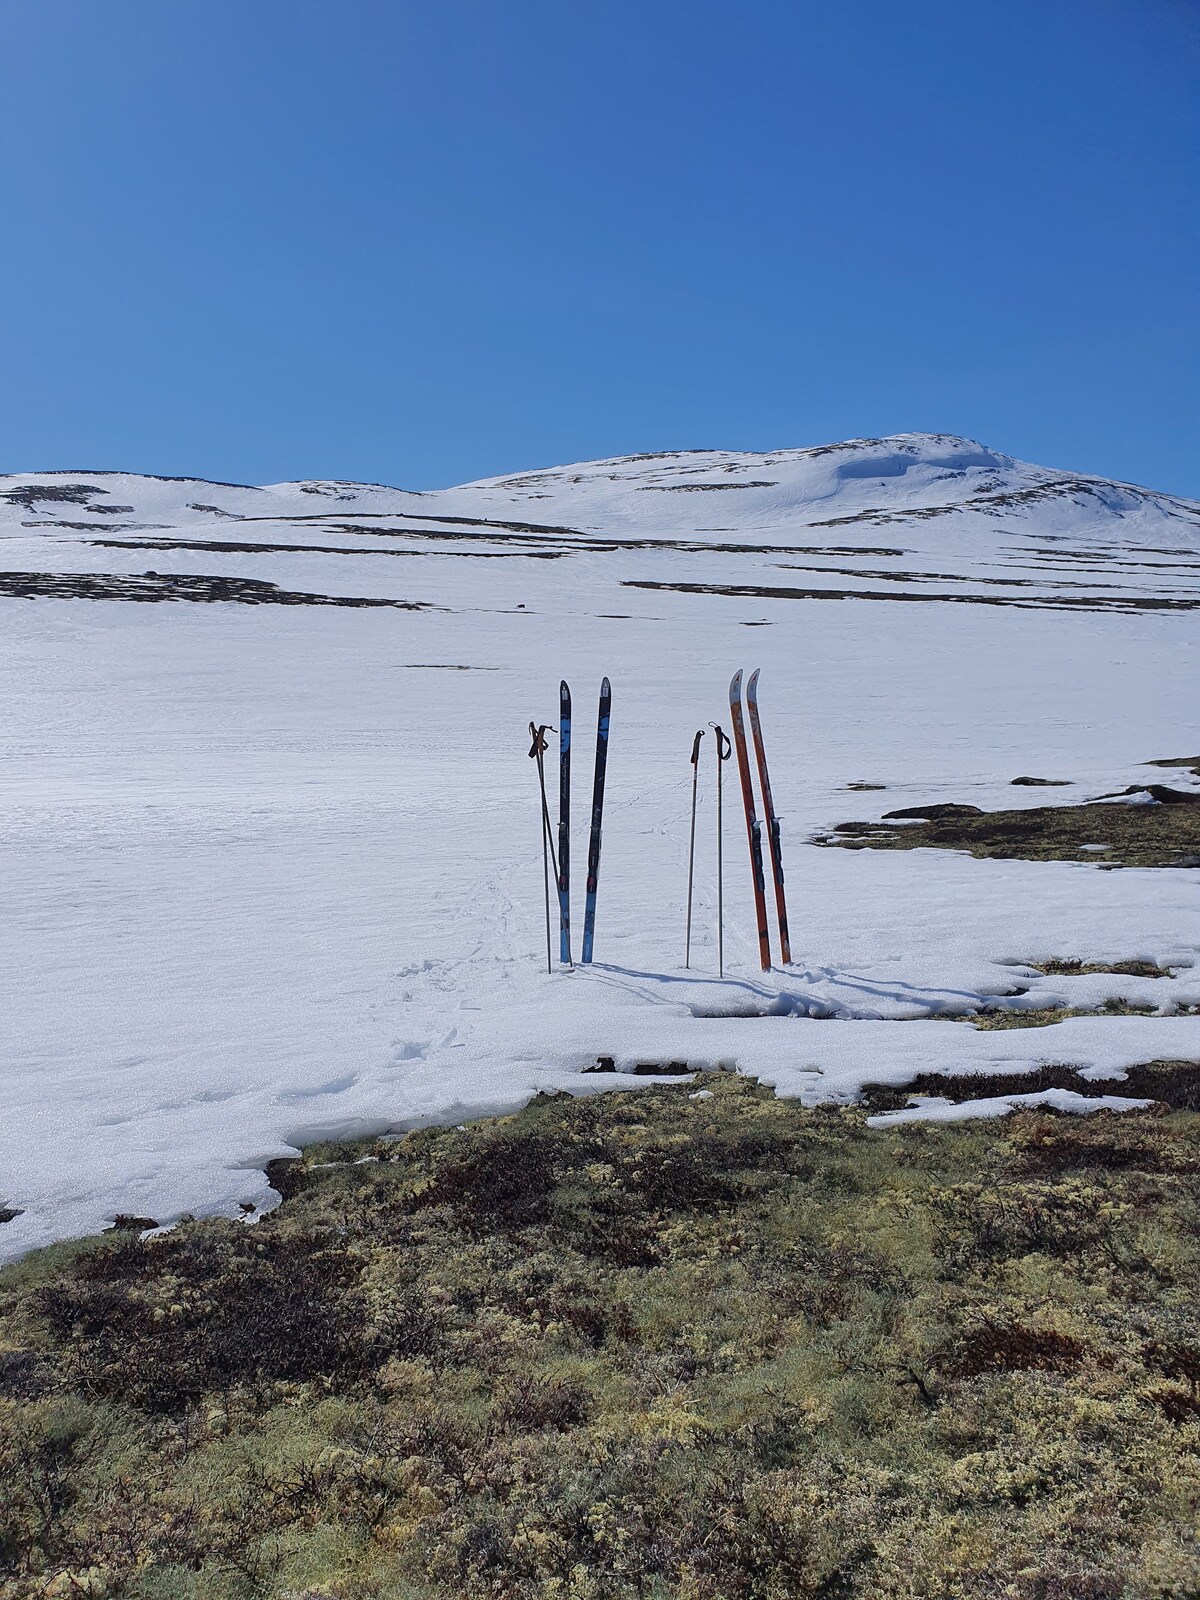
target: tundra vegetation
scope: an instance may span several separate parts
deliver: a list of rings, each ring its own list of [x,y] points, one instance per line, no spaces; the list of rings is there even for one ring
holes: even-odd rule
[[[740,1077],[716,1074],[668,1086],[536,1100],[516,1116],[358,1145],[316,1148],[274,1174],[285,1201],[257,1224],[193,1220],[143,1240],[134,1226],[35,1254],[0,1275],[0,1597],[107,1595],[152,1600],[435,1600],[959,1600],[1183,1600],[1200,1592],[1200,1307],[1200,1117],[1189,1109],[1068,1117],[1040,1111],[963,1124],[870,1127],[867,1106],[801,1108]]]
[[[928,804],[886,813],[881,822],[849,821],[813,839],[813,843],[844,848],[902,850],[930,848],[964,851],[981,858],[1087,861],[1102,867],[1195,868],[1200,865],[1200,792],[1156,784],[1126,792],[1144,797],[1144,804],[1120,800],[987,812],[966,804]]]

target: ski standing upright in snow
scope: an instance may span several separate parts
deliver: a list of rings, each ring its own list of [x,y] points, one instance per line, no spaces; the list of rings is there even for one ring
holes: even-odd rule
[[[602,819],[611,708],[611,688],[609,680],[606,676],[602,681],[600,692],[591,821],[587,869],[585,912],[581,961],[586,964],[592,961],[598,878],[600,860]]]
[[[570,820],[571,695],[569,687],[565,680],[560,682],[560,760],[558,882],[560,910],[560,959],[565,965],[572,966],[570,927],[569,880]]]
[[[761,968],[766,972],[772,967],[766,907],[761,825],[757,818],[745,734],[742,701],[742,674],[739,668],[731,681],[729,691],[730,707],[746,821],[752,873]]]
[[[779,821],[774,808],[757,700],[757,689],[760,669],[755,669],[747,680],[745,695],[759,774],[778,920],[782,964],[787,965],[791,962],[790,939],[785,897]]]

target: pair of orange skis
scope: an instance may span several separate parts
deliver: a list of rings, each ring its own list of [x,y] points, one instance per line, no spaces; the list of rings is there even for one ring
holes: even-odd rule
[[[769,971],[772,963],[766,903],[762,824],[757,816],[744,725],[742,701],[742,673],[739,668],[730,683],[729,700],[746,821],[752,871],[761,968]],[[757,702],[758,668],[747,679],[745,695],[762,795],[768,848],[778,920],[781,963],[787,965],[792,960],[785,897],[779,822],[774,809]]]

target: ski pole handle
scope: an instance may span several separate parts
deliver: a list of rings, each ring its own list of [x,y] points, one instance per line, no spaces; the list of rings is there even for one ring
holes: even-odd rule
[[[696,731],[690,758],[690,764],[694,767],[698,766],[700,746],[704,735],[704,729]]]

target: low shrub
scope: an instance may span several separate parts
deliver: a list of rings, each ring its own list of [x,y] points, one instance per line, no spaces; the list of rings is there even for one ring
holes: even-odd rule
[[[871,1130],[858,1107],[806,1110],[733,1075],[714,1075],[711,1098],[691,1100],[689,1084],[583,1098],[541,1097],[515,1117],[310,1153],[286,1169],[287,1201],[255,1224],[195,1221],[143,1240],[132,1228],[30,1258],[0,1278],[0,1600],[90,1594],[144,1600],[1024,1600],[1181,1600],[1200,1592],[1200,1553],[1192,1536],[1200,1497],[1200,1118],[1189,1112],[1066,1119],[1041,1110],[995,1122]]]

